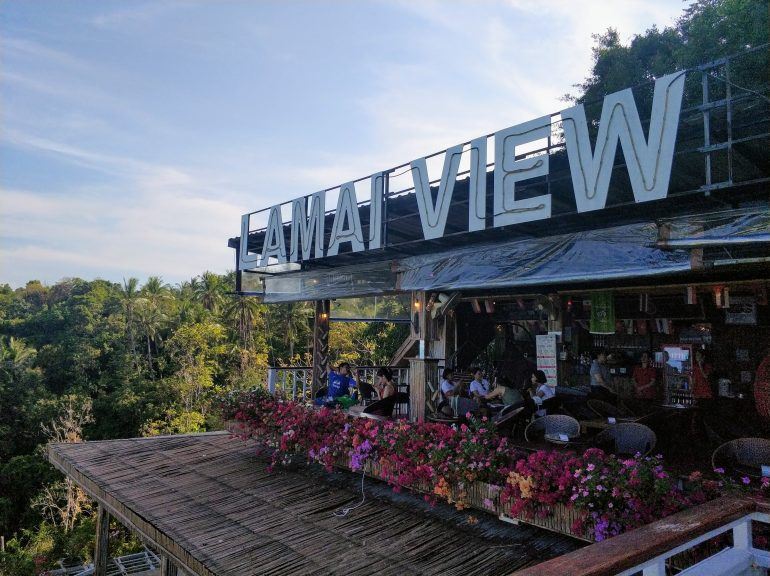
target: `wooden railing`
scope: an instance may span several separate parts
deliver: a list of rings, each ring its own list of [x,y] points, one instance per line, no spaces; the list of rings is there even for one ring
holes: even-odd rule
[[[724,497],[676,514],[618,536],[515,573],[519,576],[629,576],[633,575],[654,576],[665,576],[670,573],[671,559],[719,536],[732,533],[732,544],[678,572],[679,576],[742,576],[766,574],[770,563],[770,552],[755,547],[752,530],[754,521],[770,525],[770,505],[767,501],[735,497]]]
[[[268,387],[271,393],[276,393],[286,398],[299,401],[312,399],[312,384],[313,368],[309,366],[295,366],[291,367],[270,367],[268,378]],[[356,382],[366,382],[373,385],[376,380],[376,374],[381,366],[359,366],[354,369]],[[406,391],[409,383],[409,368],[391,366],[395,383],[399,391]]]
[[[270,367],[268,374],[268,387],[271,393],[275,393],[289,399],[301,401],[312,400],[312,385],[313,367],[301,366],[299,367]]]

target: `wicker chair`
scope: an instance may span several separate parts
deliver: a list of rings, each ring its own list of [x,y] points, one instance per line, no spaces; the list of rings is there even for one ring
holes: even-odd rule
[[[712,468],[723,468],[729,472],[736,473],[742,476],[761,476],[761,467],[770,465],[770,439],[762,438],[741,438],[726,442],[717,448],[712,455]]]
[[[578,421],[570,416],[564,415],[547,415],[534,421],[527,426],[524,433],[526,442],[542,438],[546,434],[552,435],[561,434],[565,434],[571,438],[579,436],[580,432],[580,425]]]
[[[656,435],[652,429],[642,424],[630,422],[622,422],[609,427],[598,434],[595,439],[595,443],[599,446],[612,446],[612,452],[616,454],[631,455],[638,453],[646,455],[654,450],[657,440]]]
[[[632,418],[635,416],[628,410],[605,401],[596,399],[591,399],[587,401],[588,407],[600,418],[604,419],[609,417],[618,418]]]

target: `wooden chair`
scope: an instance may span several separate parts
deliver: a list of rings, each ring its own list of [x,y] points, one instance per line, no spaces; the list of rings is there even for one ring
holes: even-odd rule
[[[490,420],[501,436],[514,436],[516,432],[517,428],[524,419],[524,415],[526,407],[522,406],[518,407],[511,405],[505,407],[496,415]]]
[[[580,425],[578,421],[570,416],[564,415],[547,415],[531,422],[525,429],[525,439],[527,442],[542,439],[545,434],[553,435],[560,434],[565,434],[571,438],[579,436],[580,432]]]
[[[654,450],[657,440],[656,435],[652,429],[642,424],[631,422],[622,422],[611,426],[598,434],[595,438],[595,443],[600,447],[603,445],[612,447],[610,451],[615,454],[620,455],[628,455],[632,456],[638,453],[643,455],[647,455]]]
[[[770,438],[741,438],[729,441],[718,447],[712,454],[712,468],[724,468],[728,473],[745,476],[761,477],[761,466],[770,466]]]
[[[394,412],[396,417],[409,418],[410,399],[410,395],[407,386],[407,391],[400,391],[395,394]]]
[[[377,400],[362,410],[362,414],[377,416],[385,418],[391,418],[393,414],[394,408],[397,400],[398,394],[389,396],[381,400]]]
[[[367,405],[373,401],[377,399],[377,393],[374,387],[370,384],[362,381],[358,383],[358,387],[361,399]]]

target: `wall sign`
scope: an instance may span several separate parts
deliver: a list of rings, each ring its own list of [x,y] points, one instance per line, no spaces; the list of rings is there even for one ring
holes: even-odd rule
[[[725,323],[735,325],[756,325],[757,321],[756,310],[756,302],[754,297],[732,297],[730,300],[730,307],[725,309]]]
[[[555,386],[557,383],[557,377],[558,373],[557,366],[557,338],[556,334],[548,334],[544,335],[536,335],[537,368],[545,373],[548,384]]]
[[[684,86],[684,71],[659,78],[655,82],[648,134],[644,130],[630,88],[608,95],[604,99],[595,146],[592,147],[584,108],[582,104],[560,111],[577,212],[581,213],[603,209],[606,204],[614,157],[619,143],[623,153],[634,198],[637,203],[661,199],[667,196]],[[494,133],[494,158],[488,158],[487,137],[473,139],[468,147],[457,145],[446,150],[437,197],[433,200],[426,158],[415,159],[410,165],[423,236],[427,240],[443,237],[450,204],[468,200],[468,232],[487,229],[486,211],[487,163],[494,160],[494,216],[490,226],[497,227],[551,218],[551,194],[527,198],[517,198],[517,183],[549,174],[549,153],[516,159],[516,151],[521,147],[550,137],[554,117],[548,115]],[[364,237],[354,182],[341,184],[328,243],[324,246],[324,214],[327,193],[319,192],[291,201],[290,247],[285,246],[282,204],[269,209],[263,245],[258,252],[248,252],[248,238],[251,214],[242,215],[239,270],[262,268],[270,264],[284,264],[337,255],[342,244],[357,252],[382,248],[384,190],[391,171],[382,171],[370,176],[369,235]],[[456,198],[454,190],[462,154],[468,154],[470,159],[469,198]]]

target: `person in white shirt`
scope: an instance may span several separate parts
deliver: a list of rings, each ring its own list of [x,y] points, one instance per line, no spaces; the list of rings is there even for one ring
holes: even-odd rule
[[[555,397],[556,393],[556,386],[548,383],[545,373],[541,370],[537,370],[532,374],[531,381],[535,391],[532,397],[538,407],[540,407],[545,400]],[[538,417],[545,416],[547,411],[541,407],[535,414]]]
[[[442,396],[446,399],[451,398],[455,393],[455,388],[456,386],[453,380],[454,375],[454,371],[449,368],[445,368],[442,374],[442,379],[440,385],[441,392]]]
[[[480,368],[476,368],[473,372],[473,380],[471,381],[469,391],[471,398],[476,399],[483,398],[489,393],[490,385],[489,381],[483,378],[483,372]]]

